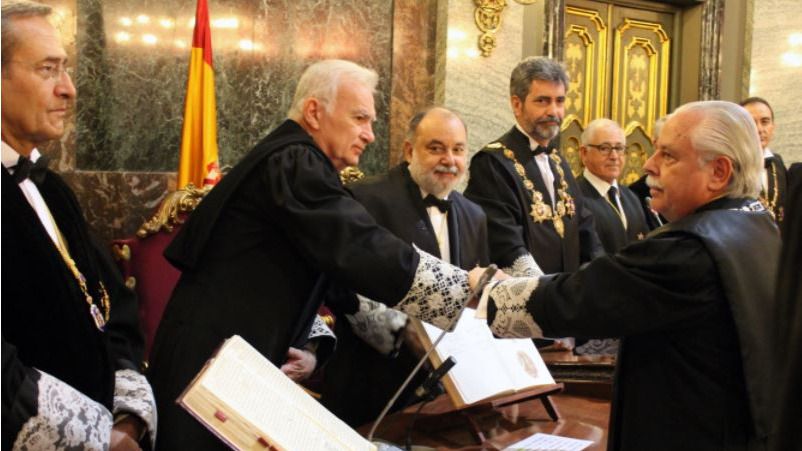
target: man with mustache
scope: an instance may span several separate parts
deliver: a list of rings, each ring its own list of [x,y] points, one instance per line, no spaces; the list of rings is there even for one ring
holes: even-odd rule
[[[584,206],[580,191],[567,163],[560,155],[552,141],[558,136],[563,115],[568,78],[563,67],[557,62],[544,57],[530,57],[520,62],[511,73],[510,100],[516,123],[510,131],[478,152],[471,161],[470,176],[465,196],[483,207],[488,219],[490,259],[507,273],[515,275],[534,275],[538,266],[547,273],[577,270],[580,264],[603,252],[594,228],[592,215]]]
[[[384,175],[362,181],[349,186],[354,196],[368,211],[378,223],[406,242],[466,270],[489,264],[485,215],[481,208],[454,190],[464,176],[468,151],[466,126],[459,116],[443,107],[432,107],[416,113],[410,120],[403,148],[405,161]],[[361,312],[371,311],[367,318],[350,316],[348,321],[337,321],[338,350],[326,367],[322,403],[346,422],[355,426],[374,420],[417,362],[418,358],[408,344],[396,348],[405,331],[406,316],[400,312],[371,305],[362,297]],[[355,334],[370,339],[372,347],[356,338]],[[398,403],[402,407],[412,396],[403,396]],[[419,382],[410,384],[410,393],[417,386]],[[389,356],[397,350],[397,356]]]
[[[139,370],[144,344],[139,328],[135,296],[125,286],[105,246],[92,236],[76,197],[64,180],[47,166],[47,158],[38,150],[48,143],[63,138],[66,118],[74,104],[76,90],[71,78],[66,52],[56,29],[50,22],[52,7],[30,1],[2,1],[2,17],[2,229],[2,449],[26,450],[30,449],[139,450],[139,440],[154,443],[156,427],[155,404],[150,386]]]
[[[778,378],[775,338],[778,322],[775,295],[780,249],[779,231],[758,198],[762,165],[756,128],[749,114],[736,103],[718,101],[688,103],[675,111],[664,125],[657,148],[645,165],[654,208],[670,221],[643,240],[631,243],[616,254],[601,256],[574,272],[537,277],[511,278],[494,283],[484,291],[477,312],[486,312],[488,323],[496,335],[510,337],[574,334],[593,337],[622,337],[615,380],[608,450],[763,450],[770,441],[774,410],[773,388]]]
[[[787,170],[780,155],[771,151],[769,145],[773,138],[775,126],[773,109],[765,99],[758,97],[750,97],[740,103],[751,115],[757,127],[760,139],[760,146],[764,160],[764,171],[761,178],[762,188],[760,199],[773,215],[778,224],[784,220],[784,210],[787,187]]]

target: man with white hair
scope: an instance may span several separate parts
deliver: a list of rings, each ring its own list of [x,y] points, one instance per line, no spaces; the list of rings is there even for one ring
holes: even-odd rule
[[[507,278],[485,289],[478,311],[486,311],[488,323],[496,335],[511,337],[573,334],[587,336],[622,336],[615,386],[608,450],[743,450],[764,449],[770,436],[771,394],[775,380],[774,299],[780,243],[779,233],[766,209],[757,200],[762,162],[758,151],[758,133],[747,111],[731,102],[709,101],[686,104],[671,115],[663,129],[657,149],[645,165],[655,209],[671,221],[644,240],[632,243],[616,254],[599,257],[576,272],[532,278]]]
[[[287,120],[256,145],[201,202],[164,254],[183,273],[167,306],[156,337],[151,360],[151,377],[159,409],[160,433],[156,449],[225,449],[223,444],[174,402],[222,341],[238,333],[277,366],[303,357],[289,348],[300,348],[313,326],[315,314],[331,282],[350,287],[369,298],[398,308],[406,313],[446,328],[468,296],[467,273],[407,244],[376,224],[370,215],[341,185],[338,170],[357,164],[366,146],[374,140],[372,124],[376,116],[373,97],[378,78],[377,73],[346,60],[323,60],[308,66],[299,80]]]
[[[576,179],[583,195],[587,208],[593,213],[596,231],[604,248],[606,253],[614,253],[630,242],[644,237],[649,231],[644,214],[637,196],[628,188],[617,183],[626,160],[626,138],[619,124],[609,119],[601,118],[590,122],[581,135],[580,156],[584,166],[583,174]]]

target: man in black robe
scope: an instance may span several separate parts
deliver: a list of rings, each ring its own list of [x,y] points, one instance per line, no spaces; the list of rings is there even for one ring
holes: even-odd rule
[[[558,334],[622,337],[615,381],[608,450],[742,450],[765,449],[771,430],[773,385],[776,381],[774,339],[776,324],[774,299],[780,243],[778,231],[770,216],[756,198],[760,188],[761,157],[756,151],[759,136],[747,111],[732,102],[711,101],[686,104],[671,115],[662,132],[658,149],[645,165],[655,209],[671,221],[642,240],[631,244],[616,254],[599,257],[576,272],[532,278],[508,278],[486,289],[477,311],[486,311],[489,327],[499,336]]]
[[[486,217],[481,208],[453,189],[465,175],[467,152],[467,131],[463,121],[454,113],[442,107],[434,107],[418,113],[411,119],[404,144],[404,162],[393,168],[386,174],[348,186],[355,198],[362,204],[378,223],[406,242],[466,270],[488,265]],[[420,359],[408,342],[397,348],[397,344],[406,331],[406,315],[395,310],[382,311],[382,306],[371,306],[368,300],[363,299],[363,315],[343,317],[337,324],[338,350],[326,367],[322,403],[347,423],[356,426],[374,420]],[[423,376],[411,384],[409,389],[396,405],[403,408],[412,397],[411,393],[422,381]],[[369,339],[370,345],[358,337]]]
[[[466,197],[483,207],[488,220],[490,259],[507,273],[517,275],[536,275],[535,270],[538,266],[547,273],[576,270],[581,264],[604,252],[594,229],[592,214],[585,208],[580,192],[567,161],[563,159],[552,142],[558,136],[564,113],[565,94],[568,84],[568,77],[563,67],[557,62],[544,57],[530,57],[520,62],[512,72],[510,84],[510,102],[517,122],[512,129],[497,140],[487,145],[473,157],[470,167],[470,177],[465,192]],[[573,348],[573,339],[558,340],[560,347]],[[539,346],[551,344],[540,341]]]
[[[511,104],[517,123],[510,131],[478,152],[471,161],[470,176],[464,195],[484,208],[488,218],[490,259],[507,273],[522,275],[531,274],[535,264],[548,273],[575,270],[583,262],[602,252],[593,227],[593,217],[584,207],[579,189],[567,163],[551,143],[557,137],[564,114],[565,93],[568,83],[567,75],[559,63],[544,57],[533,57],[521,61],[513,71],[510,84]]]
[[[63,135],[65,114],[71,108],[76,92],[69,75],[65,71],[67,57],[55,28],[48,21],[51,7],[31,2],[2,3],[2,219],[2,449],[139,449],[137,442],[149,431],[149,442],[155,438],[155,404],[148,383],[138,369],[142,356],[143,340],[138,327],[136,298],[124,285],[106,249],[92,238],[74,193],[58,175],[48,169],[46,159],[36,148]]]
[[[378,225],[340,183],[338,170],[357,164],[366,146],[374,140],[371,124],[375,118],[373,92],[377,82],[377,73],[347,61],[327,60],[310,65],[299,80],[289,117],[244,157],[201,202],[164,254],[183,273],[167,306],[156,337],[151,362],[151,377],[159,408],[160,433],[157,449],[221,449],[225,446],[174,402],[223,340],[237,333],[277,366],[284,364],[288,349],[305,339],[315,314],[332,281],[351,288],[365,296],[446,328],[468,296],[467,273],[401,241]]]
[[[779,224],[784,220],[785,212],[784,213],[787,187],[787,170],[780,155],[769,148],[769,144],[773,138],[775,127],[773,110],[767,100],[759,97],[750,97],[740,103],[751,115],[757,127],[760,139],[760,145],[764,160],[764,171],[762,177],[762,190],[760,196],[760,200],[773,215]]]

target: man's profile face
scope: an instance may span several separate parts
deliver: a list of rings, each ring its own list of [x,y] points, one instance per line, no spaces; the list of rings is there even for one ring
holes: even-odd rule
[[[7,63],[2,69],[2,134],[4,141],[19,151],[27,153],[41,143],[61,137],[64,131],[64,121],[75,96],[75,88],[68,74],[64,72],[67,56],[54,27],[43,17],[23,17],[12,19],[13,32],[17,38],[17,44]]]
[[[419,124],[415,136],[414,143],[405,142],[405,157],[409,163],[409,170],[413,179],[422,190],[441,198],[445,196],[463,179],[466,166],[466,160],[468,152],[466,130],[459,118],[449,112],[439,109],[435,109],[426,114]]]
[[[771,111],[769,107],[761,102],[754,102],[746,105],[744,107],[751,115],[757,127],[762,150],[763,149],[767,148],[773,137],[774,131],[774,123]]]
[[[615,127],[603,127],[596,130],[588,145],[584,145],[580,147],[580,154],[584,165],[589,171],[610,184],[620,176],[625,160],[625,152],[617,152],[615,148],[626,149],[626,139],[622,130]],[[610,148],[609,154],[605,155],[602,148]]]
[[[327,105],[320,118],[320,133],[318,139],[318,144],[331,161],[338,171],[350,166],[356,166],[362,153],[367,145],[376,139],[371,128],[376,116],[372,90],[356,81],[345,79],[340,84],[333,105]]]
[[[560,82],[533,80],[530,86],[530,90],[525,99],[520,99],[516,96],[511,97],[513,112],[519,124],[535,141],[544,146],[558,135],[565,110],[565,86]]]
[[[702,118],[702,112],[682,112],[672,116],[666,123],[661,132],[658,147],[644,166],[652,200],[651,207],[670,221],[674,221],[686,216],[713,199],[715,195],[708,189],[712,176],[712,167],[710,163],[700,163],[700,155],[692,146],[689,134]]]

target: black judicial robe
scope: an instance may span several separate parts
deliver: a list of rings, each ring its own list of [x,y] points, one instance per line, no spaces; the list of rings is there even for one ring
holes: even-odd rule
[[[596,231],[606,253],[610,254],[618,251],[630,242],[644,238],[649,231],[644,213],[636,195],[625,186],[618,185],[620,199],[627,221],[627,228],[625,229],[617,211],[611,205],[606,197],[602,196],[588,180],[581,176],[576,180],[583,194],[585,206],[592,212]]]
[[[563,239],[558,235],[551,221],[536,223],[530,215],[531,193],[524,188],[522,179],[517,173],[512,162],[504,156],[502,149],[486,147],[472,158],[470,166],[470,177],[464,196],[478,204],[485,210],[488,221],[490,260],[501,268],[508,268],[522,255],[530,253],[543,271],[549,273],[576,270],[582,262],[588,261],[603,252],[594,228],[592,215],[585,207],[578,186],[564,157],[561,164],[568,186],[568,191],[576,204],[576,214],[572,217],[564,216],[565,233]],[[542,192],[545,203],[551,203],[546,187],[529,146],[529,139],[515,127],[496,141],[513,151],[517,160],[524,166],[527,177],[534,183],[536,190]],[[550,158],[549,162],[555,177],[555,196],[559,185],[559,178],[554,163]]]
[[[774,296],[780,247],[779,232],[767,213],[739,210],[754,200],[719,198],[684,218],[653,231],[647,239],[630,244],[617,254],[599,257],[575,273],[543,277],[527,303],[527,309],[546,335],[623,336],[618,359],[608,450],[763,450],[770,432],[772,409],[770,395],[776,382],[774,336],[777,324]],[[487,311],[491,322],[495,314],[493,304]]]
[[[285,361],[288,348],[304,339],[328,286],[328,277],[373,299],[392,305],[401,300],[410,288],[420,259],[413,248],[379,227],[365,210],[341,185],[337,171],[307,133],[295,121],[287,120],[252,149],[206,197],[197,207],[165,253],[168,260],[183,271],[164,313],[155,341],[151,363],[151,378],[159,410],[159,436],[156,449],[225,449],[224,445],[175,404],[175,400],[224,339],[238,333],[278,367]]]
[[[776,349],[777,360],[780,366],[778,373],[780,377],[777,382],[777,439],[770,448],[773,451],[784,451],[798,447],[802,439],[802,386],[800,382],[802,378],[802,279],[799,274],[802,269],[802,163],[793,163],[788,170],[788,189],[786,203],[786,217],[782,224],[783,246],[779,272],[777,291],[777,306],[782,323],[778,327],[779,345]]]
[[[3,449],[9,449],[22,425],[32,416],[37,415],[37,373],[30,368],[41,370],[67,384],[112,411],[116,370],[125,369],[137,370],[142,357],[143,339],[138,324],[136,297],[125,286],[104,246],[91,235],[74,194],[56,173],[49,171],[38,189],[46,203],[68,246],[71,255],[86,278],[90,293],[97,299],[98,280],[104,282],[111,300],[111,316],[104,333],[98,330],[89,313],[89,308],[77,282],[36,214],[7,170],[2,167],[2,252],[3,416]]]
[[[325,368],[321,402],[331,411],[349,424],[355,427],[375,419],[418,361],[408,347],[402,346],[398,356],[384,356],[356,336],[345,318],[340,318],[336,323],[337,351]],[[384,175],[366,179],[348,186],[356,199],[363,204],[379,225],[384,227],[407,243],[412,243],[430,254],[441,257],[436,237],[427,210],[422,201],[420,188],[411,178],[407,163],[401,163]],[[487,241],[486,217],[481,208],[453,190],[447,197],[452,203],[447,215],[451,263],[466,270],[489,264]],[[410,384],[412,391],[417,385],[414,381]]]

